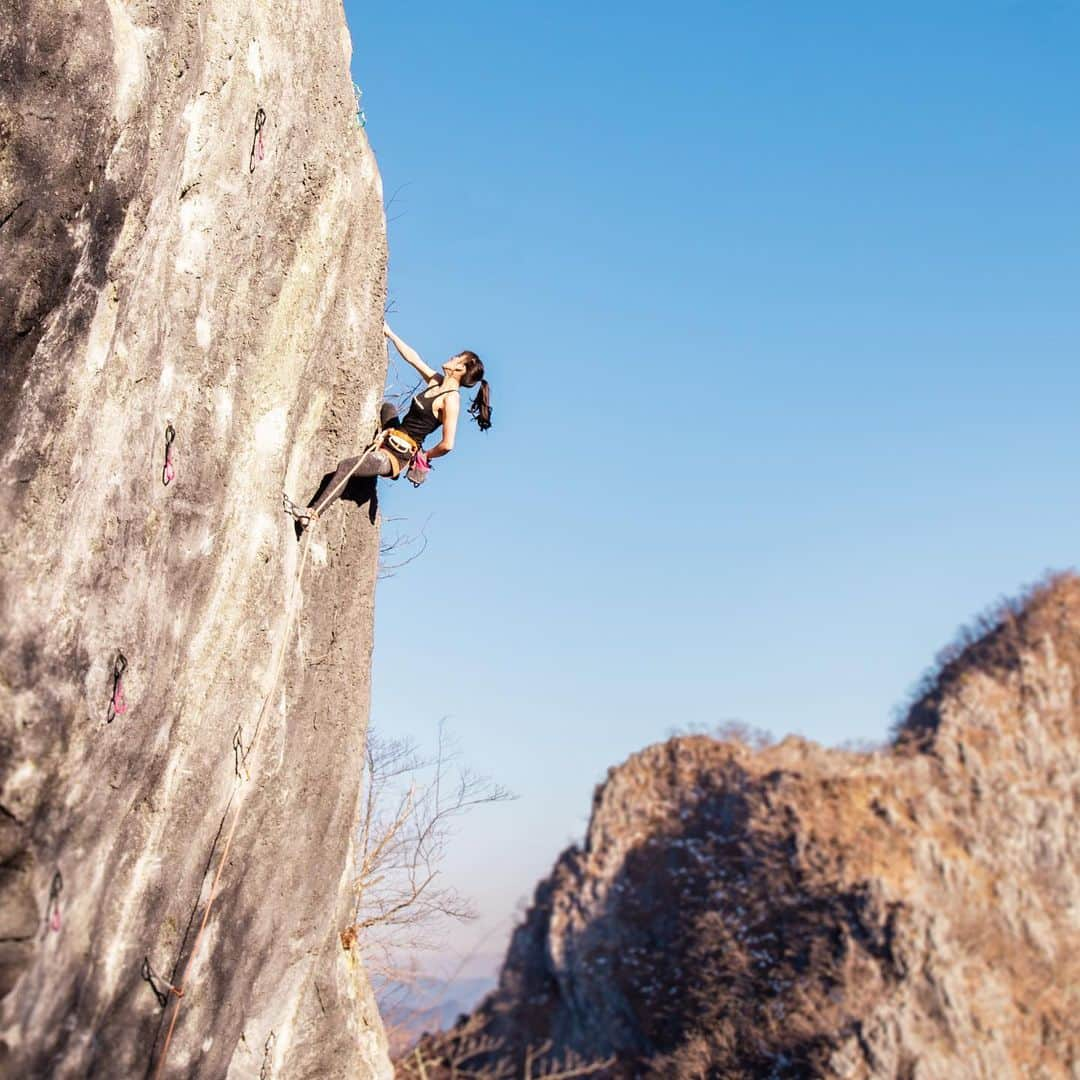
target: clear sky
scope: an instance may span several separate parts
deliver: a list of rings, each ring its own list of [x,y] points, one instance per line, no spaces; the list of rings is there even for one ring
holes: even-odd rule
[[[372,720],[384,732],[430,740],[446,715],[469,763],[515,790],[519,801],[476,813],[459,832],[445,873],[480,903],[481,921],[448,937],[455,948],[497,949],[522,898],[586,822],[592,789],[608,767],[679,726],[730,720],[827,742],[883,738],[895,708],[961,621],[1050,568],[1073,566],[1080,550],[1076,424],[1080,386],[1080,140],[1080,6],[1070,1],[838,3],[771,2],[362,4],[346,0],[358,82],[389,202],[393,327],[432,363],[472,347],[488,365],[495,427],[483,436],[471,424],[420,492],[402,482],[384,494],[383,513],[428,536],[426,552],[379,588]]]

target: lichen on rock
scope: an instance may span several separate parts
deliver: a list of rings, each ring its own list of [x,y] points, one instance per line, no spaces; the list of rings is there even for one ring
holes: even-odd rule
[[[389,1077],[381,1024],[355,951],[343,950],[339,934],[349,920],[352,838],[362,772],[378,538],[374,505],[348,502],[327,523],[297,588],[301,547],[279,505],[283,486],[304,497],[339,458],[364,446],[375,424],[384,375],[385,223],[378,167],[355,115],[348,34],[338,0],[281,6],[238,0],[159,4],[146,0],[12,0],[0,14],[0,454],[2,458],[0,590],[0,1072],[22,1076],[135,1076],[156,1068],[176,995],[162,1008],[151,985],[187,978],[164,1076]],[[198,953],[190,952],[218,865],[221,885]],[[243,809],[225,862],[221,846],[238,804]],[[173,475],[165,485],[165,432],[171,424]],[[115,698],[117,655],[128,662]]]

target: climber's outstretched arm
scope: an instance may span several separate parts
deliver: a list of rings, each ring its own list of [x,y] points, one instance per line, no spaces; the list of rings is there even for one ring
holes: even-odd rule
[[[428,459],[438,458],[447,454],[453,449],[460,409],[459,399],[457,393],[451,393],[446,395],[442,420],[443,432],[440,442],[425,453]]]
[[[388,324],[384,322],[384,335],[392,342],[399,353],[425,380],[429,382],[437,378],[437,373],[425,363],[418,352],[411,347],[395,334]]]

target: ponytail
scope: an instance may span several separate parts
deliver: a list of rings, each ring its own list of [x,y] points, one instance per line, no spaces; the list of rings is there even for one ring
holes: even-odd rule
[[[479,389],[470,406],[468,411],[474,418],[481,431],[487,431],[491,426],[491,418],[492,412],[490,398],[490,388],[488,382],[482,378],[479,385]]]
[[[465,360],[465,371],[462,378],[462,386],[471,387],[479,384],[479,388],[468,409],[482,432],[491,428],[491,415],[490,388],[484,376],[484,366],[478,355],[470,350],[465,350],[457,355]]]

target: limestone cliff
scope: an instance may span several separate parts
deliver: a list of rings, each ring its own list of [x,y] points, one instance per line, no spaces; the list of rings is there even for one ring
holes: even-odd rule
[[[503,1040],[502,1052],[472,1054],[468,1066],[488,1065],[487,1075],[520,1075],[526,1048],[552,1039],[556,1052],[574,1049],[593,1062],[614,1052],[618,1063],[603,1076],[664,1078],[815,1077],[933,1079],[1080,1076],[1080,610],[1080,580],[1065,576],[1003,611],[945,655],[890,748],[868,754],[829,750],[794,737],[763,751],[706,737],[680,737],[632,756],[597,789],[585,845],[564,852],[513,939],[497,990],[456,1034],[427,1042],[429,1060],[484,1048],[475,1033]]]
[[[379,174],[357,116],[348,66],[351,47],[340,0],[4,0],[0,8],[0,516],[0,1072],[17,1077],[137,1077],[159,1069],[165,1031],[176,1016],[165,1077],[388,1077],[382,1029],[354,951],[343,950],[340,932],[349,921],[352,842],[366,722],[377,536],[372,508],[345,503],[318,531],[301,584],[294,591],[301,548],[279,506],[282,487],[306,496],[338,457],[365,444],[374,424],[384,373],[385,234]],[[219,869],[214,906],[197,950],[197,932]],[[166,475],[166,430],[175,434]],[[184,981],[181,1000],[165,984]]]

